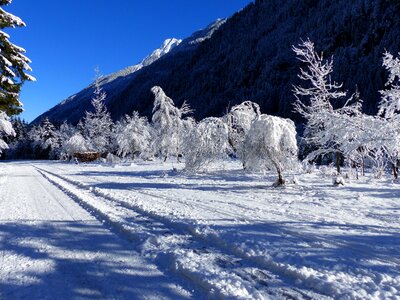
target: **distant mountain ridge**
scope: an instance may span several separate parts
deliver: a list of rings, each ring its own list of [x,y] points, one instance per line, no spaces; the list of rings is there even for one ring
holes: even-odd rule
[[[251,100],[260,104],[262,112],[297,119],[297,115],[293,113],[293,100],[292,85],[300,83],[297,76],[301,63],[297,61],[290,47],[309,37],[314,42],[318,51],[323,51],[326,57],[334,56],[334,69],[333,80],[345,83],[343,88],[352,93],[357,87],[363,100],[366,112],[374,113],[380,96],[378,91],[385,88],[386,73],[382,66],[382,54],[385,49],[395,54],[400,51],[400,2],[385,0],[356,0],[352,1],[342,0],[333,1],[325,0],[289,0],[283,2],[279,0],[257,0],[226,20],[220,20],[176,45],[165,54],[150,64],[137,70],[132,67],[110,75],[113,80],[102,85],[108,95],[107,106],[113,118],[117,119],[124,114],[137,110],[142,114],[150,115],[153,99],[150,88],[155,85],[160,85],[178,106],[186,100],[195,111],[194,115],[198,119],[213,115],[220,116],[229,107],[245,100]],[[35,122],[46,116],[55,121],[66,120],[75,124],[84,114],[85,110],[90,110],[91,86],[71,97],[67,105],[58,105],[37,118]]]

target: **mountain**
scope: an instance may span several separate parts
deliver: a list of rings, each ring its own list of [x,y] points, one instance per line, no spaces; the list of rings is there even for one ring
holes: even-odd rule
[[[160,85],[178,106],[186,100],[195,111],[195,117],[199,119],[209,116],[218,116],[224,113],[228,107],[246,100],[251,100],[260,104],[262,112],[297,119],[297,115],[293,113],[293,100],[292,85],[300,83],[297,76],[301,63],[297,61],[291,47],[308,38],[314,41],[318,51],[323,51],[325,57],[334,57],[334,67],[333,80],[344,83],[344,88],[350,93],[357,89],[364,102],[364,108],[367,113],[374,113],[380,96],[378,91],[385,88],[386,73],[382,66],[382,55],[385,49],[395,54],[400,51],[400,2],[391,0],[339,0],[335,1],[325,0],[257,0],[226,20],[220,20],[203,30],[196,33],[150,64],[130,73],[119,72],[111,76],[116,79],[104,84],[104,88],[108,95],[107,105],[114,119],[118,119],[122,115],[136,110],[145,115],[150,115],[153,99],[150,88],[155,85]],[[47,116],[52,120],[67,120],[74,123],[89,109],[92,87],[88,87],[50,110],[37,119]]]
[[[165,40],[161,47],[155,50],[138,64],[126,68],[110,75],[101,77],[100,82],[100,86],[106,91],[108,96],[106,100],[108,104],[111,98],[117,96],[119,91],[126,85],[127,81],[132,79],[137,71],[153,63],[179,45],[183,41],[173,38]],[[40,120],[45,116],[54,121],[62,121],[66,120],[72,123],[77,123],[84,115],[86,110],[91,110],[91,98],[93,97],[94,83],[93,83],[76,94],[71,96],[64,100],[44,114],[32,122],[34,123]]]
[[[119,99],[122,91],[134,80],[140,70],[149,66],[167,54],[171,54],[172,57],[179,56],[184,56],[196,50],[199,44],[210,38],[213,34],[225,21],[224,19],[218,19],[207,27],[192,34],[188,39],[182,40],[173,38],[165,40],[161,47],[155,50],[138,64],[126,68],[106,76],[100,77],[100,87],[107,93],[106,104],[110,111],[114,120],[119,118],[124,114],[132,112],[132,109],[128,110],[124,107],[120,107],[116,109],[110,109],[111,107],[115,107],[115,101]],[[94,82],[86,88],[62,101],[57,105],[35,119],[32,123],[34,124],[46,117],[56,123],[66,121],[75,125],[84,116],[86,111],[92,111],[91,101],[95,87]]]

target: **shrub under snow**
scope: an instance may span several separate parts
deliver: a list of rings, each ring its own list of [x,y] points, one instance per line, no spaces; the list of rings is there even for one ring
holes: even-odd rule
[[[278,179],[277,184],[281,186],[285,182],[282,176],[282,172],[287,169],[293,168],[297,161],[298,147],[297,149],[296,132],[294,122],[288,119],[266,115],[262,115],[253,122],[246,136],[244,144],[244,151],[243,162],[245,169],[256,170],[275,169],[278,174]]]

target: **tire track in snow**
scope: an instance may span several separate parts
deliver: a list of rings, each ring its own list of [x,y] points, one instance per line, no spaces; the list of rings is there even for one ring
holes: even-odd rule
[[[256,258],[250,256],[238,249],[232,249],[232,245],[224,242],[213,236],[205,235],[195,227],[184,223],[171,221],[166,218],[138,207],[127,202],[118,200],[105,193],[98,189],[93,189],[79,182],[64,177],[47,170],[34,166],[44,177],[57,186],[70,194],[70,190],[65,187],[69,184],[80,190],[84,190],[104,199],[104,200],[112,202],[126,209],[131,210],[145,218],[148,218],[150,222],[161,223],[170,230],[192,236],[196,242],[202,245],[200,252],[204,251],[209,252],[209,249],[216,249],[212,251],[222,251],[221,254],[229,257],[225,260],[221,260],[221,264],[226,266],[229,265],[236,267],[230,261],[240,261],[241,264],[259,271],[255,272],[258,276],[251,272],[236,272],[237,275],[247,282],[251,277],[253,282],[261,290],[266,289],[267,293],[279,298],[298,299],[326,299],[331,297],[321,294],[323,291],[313,291],[311,284],[303,284],[303,288],[290,286],[286,284],[292,285],[297,278],[296,273],[288,270],[280,264],[274,262]],[[90,211],[98,214],[110,224],[128,236],[132,237],[130,230],[121,226],[121,224],[110,219],[109,215],[103,213],[94,206],[79,198],[79,192],[72,192],[75,199],[79,199],[79,203],[84,207]],[[270,278],[278,277],[281,280],[285,278],[285,285],[278,291],[268,290],[266,284],[265,277]],[[192,279],[193,274],[185,274],[194,281],[199,280],[196,276]],[[233,269],[229,271],[236,273]],[[206,288],[203,284],[201,287]]]
[[[377,260],[383,263],[396,265],[400,265],[400,260],[395,258],[391,258],[379,256],[374,249],[369,246],[371,245],[361,244],[356,244],[336,239],[335,240],[326,237],[320,234],[312,233],[312,239],[288,229],[281,228],[280,231],[283,235],[288,236],[295,237],[302,241],[314,244],[318,243],[322,244],[323,243],[338,248],[346,248],[355,252],[356,253],[362,253],[367,258],[372,256]],[[128,187],[127,190],[138,195],[144,194],[158,200],[164,200],[163,202],[158,201],[161,205],[165,205],[165,200],[167,201],[177,202],[195,210],[201,209],[206,210],[212,213],[216,213],[220,216],[224,216],[239,221],[254,221],[252,220],[247,220],[243,218],[239,218],[237,214],[230,213],[223,209],[216,209],[215,206],[202,203],[200,199],[190,199],[189,201],[158,194],[147,191],[138,191]],[[291,212],[268,208],[260,209],[260,213],[264,212],[267,213],[272,213],[286,218],[290,217],[292,221],[297,221],[299,215],[304,217],[309,215],[297,213],[291,213]],[[63,180],[70,180],[70,183],[77,184],[83,188],[88,188],[88,186],[62,176]],[[218,202],[224,205],[230,210],[229,206],[232,202],[227,203],[220,200],[213,199],[214,202]],[[85,177],[90,179],[93,183],[103,183],[103,182],[92,177]],[[112,199],[118,203],[126,203],[125,201]],[[229,197],[235,197],[238,201],[240,200],[239,196],[229,195]],[[129,205],[129,209],[135,209],[136,205]],[[250,213],[253,209],[245,207]],[[234,205],[242,209],[243,205]],[[305,191],[307,195],[311,191]],[[195,204],[189,203],[191,202],[195,202]],[[261,201],[256,203],[262,203]],[[146,210],[144,213],[148,213]],[[158,217],[160,216],[156,215],[154,216]]]

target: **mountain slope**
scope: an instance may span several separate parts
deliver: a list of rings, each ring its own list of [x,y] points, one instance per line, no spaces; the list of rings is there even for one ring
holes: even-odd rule
[[[168,55],[185,57],[197,49],[200,43],[210,38],[213,34],[226,20],[218,19],[206,28],[196,32],[190,37],[182,41],[178,39],[173,38],[165,40],[161,47],[155,50],[138,64],[126,68],[109,75],[105,76],[100,79],[100,86],[107,93],[106,103],[108,108],[114,105],[115,100],[119,98],[122,92],[137,75],[139,71],[151,65],[164,56]],[[94,86],[94,82],[86,88],[62,101],[57,105],[35,119],[32,123],[37,123],[42,119],[47,117],[54,122],[59,122],[66,121],[75,124],[85,115],[85,111],[92,111],[91,100],[93,96]],[[114,119],[116,119],[123,115],[132,111],[127,111],[125,106],[110,111]]]
[[[357,87],[364,102],[364,109],[370,113],[375,112],[380,90],[385,88],[386,74],[382,67],[382,54],[385,49],[394,53],[400,52],[400,2],[385,0],[355,0],[350,2],[346,0],[331,1],[327,0],[290,0],[283,2],[279,0],[259,0],[252,3],[214,30],[212,36],[191,47],[189,42],[183,42],[168,54],[130,76],[125,76],[118,88],[108,92],[108,106],[114,119],[136,110],[144,114],[150,115],[153,98],[149,88],[159,84],[171,98],[179,105],[186,99],[194,110],[197,119],[212,115],[218,116],[225,112],[227,108],[244,100],[251,100],[259,103],[263,112],[287,117],[298,118],[293,112],[292,85],[300,83],[297,76],[300,65],[291,49],[292,44],[297,44],[303,39],[309,38],[315,42],[318,51],[323,51],[326,57],[334,56],[334,81],[344,81],[344,88],[351,92]],[[82,115],[87,107],[85,100],[76,104],[77,111],[73,118],[60,107],[44,114],[52,119],[76,122],[78,114]]]

